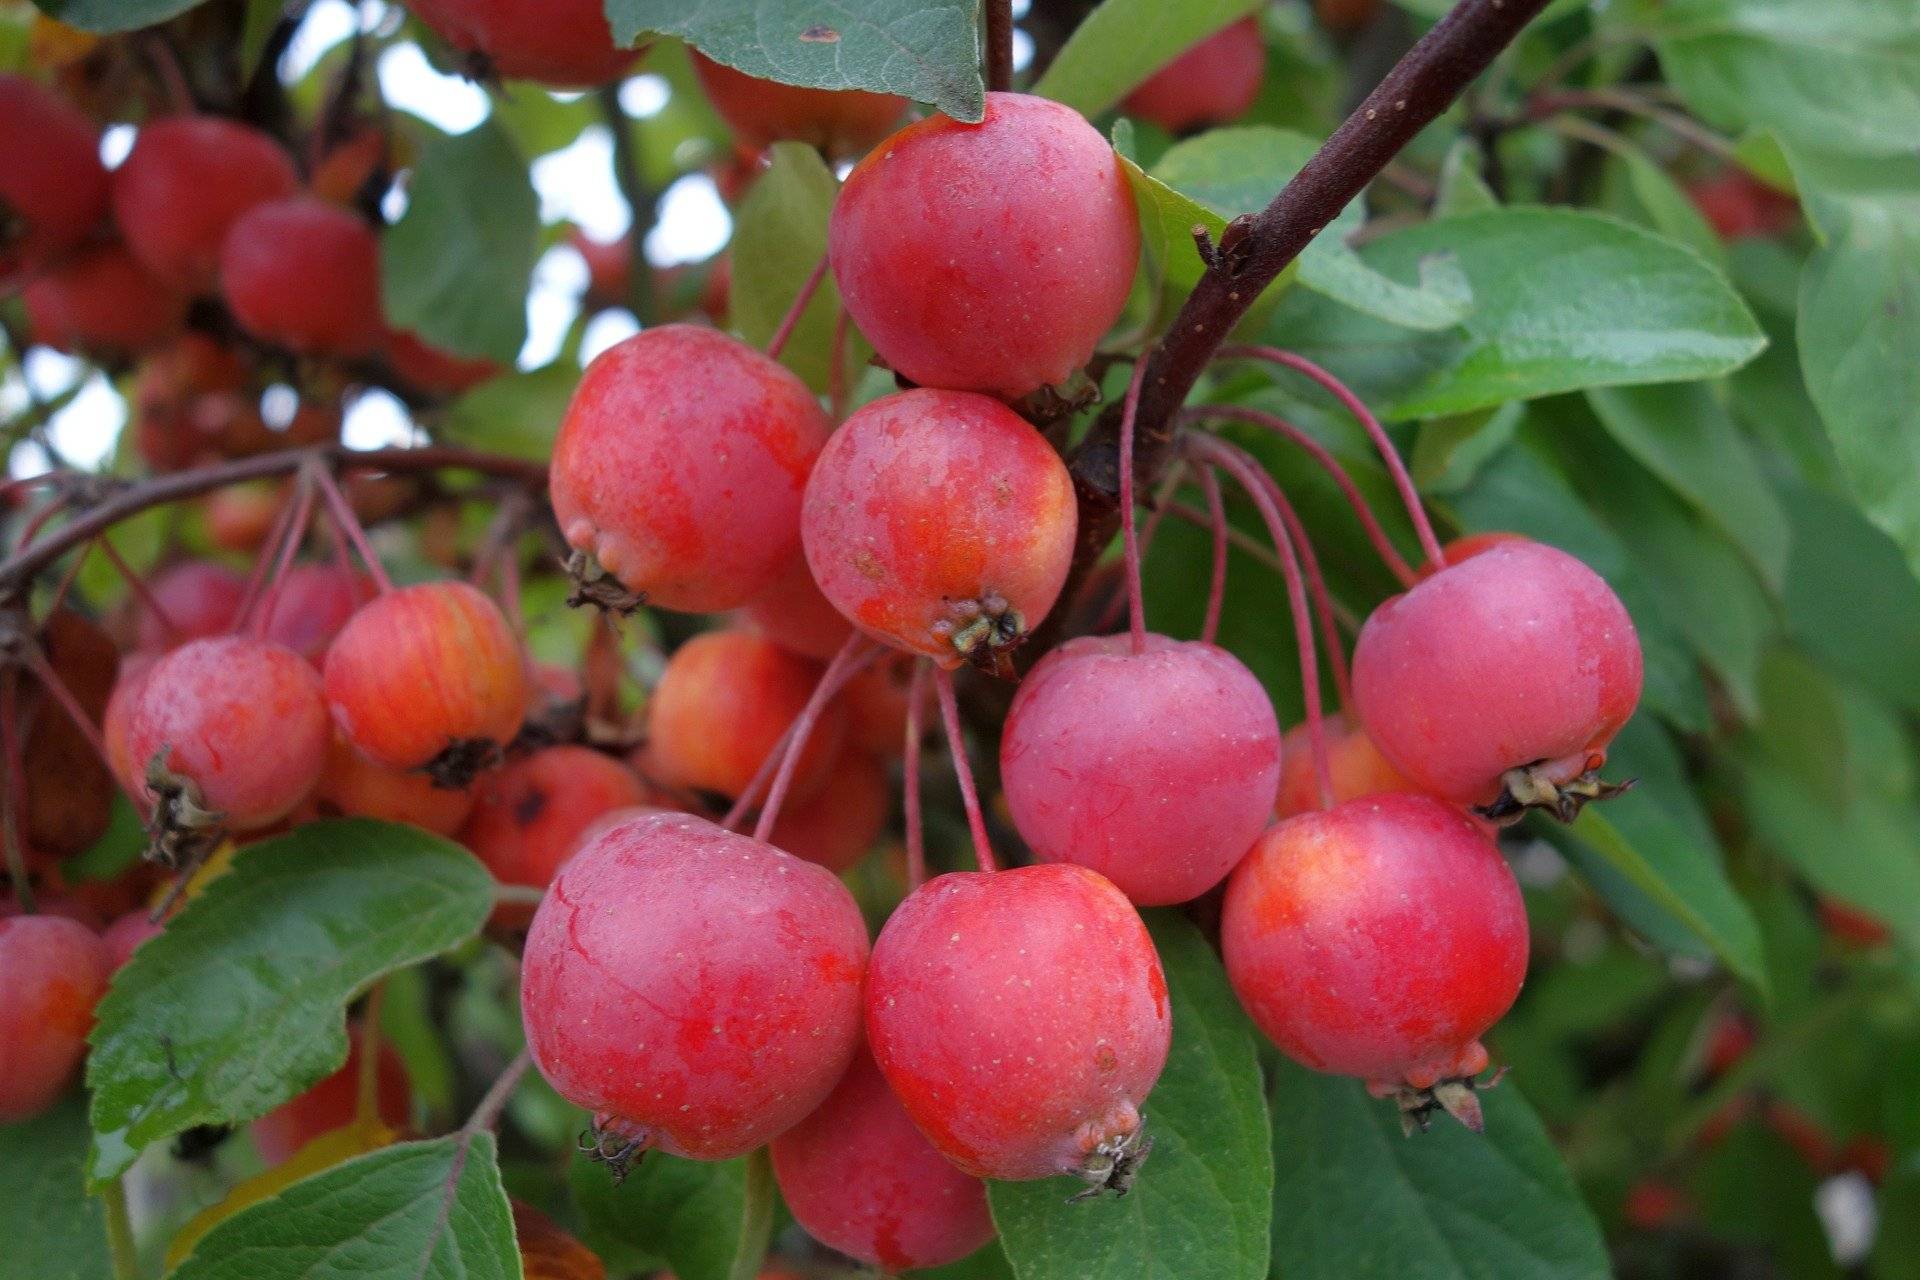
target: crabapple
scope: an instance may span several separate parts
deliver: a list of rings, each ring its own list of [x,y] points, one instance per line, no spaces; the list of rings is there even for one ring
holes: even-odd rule
[[[454,48],[470,56],[471,72],[479,78],[530,79],[559,89],[585,89],[620,77],[641,51],[616,47],[601,0],[409,0],[408,6],[418,18]]]
[[[995,399],[966,392],[913,390],[878,398],[852,415],[829,440],[807,485],[802,528],[807,561],[823,593],[851,622],[878,639],[952,667],[966,661],[996,667],[1055,604],[1071,562],[1077,520],[1072,482],[1058,454],[1030,424]]]
[[[871,756],[855,749],[840,753],[819,793],[808,800],[783,806],[768,836],[769,842],[787,852],[838,873],[847,870],[863,857],[882,833],[890,809],[886,770]]]
[[[393,822],[405,822],[443,836],[454,836],[465,822],[475,800],[471,789],[438,786],[424,774],[394,769],[366,759],[336,731],[330,742],[325,766],[314,794],[323,811]]]
[[[830,1248],[890,1272],[941,1266],[971,1254],[996,1236],[982,1182],[954,1168],[918,1131],[863,1046],[832,1093],[817,1110],[771,1143],[770,1154],[782,1199],[807,1233]]]
[[[350,743],[374,762],[397,770],[428,768],[442,785],[460,786],[493,760],[520,729],[532,695],[521,648],[509,623],[491,599],[467,583],[451,581],[414,585],[380,595],[357,611],[329,646],[323,667],[326,694],[335,723]]]
[[[143,360],[135,377],[132,401],[134,443],[145,463],[156,471],[178,470],[193,465],[209,453],[225,454],[225,439],[231,420],[247,413],[248,365],[237,349],[190,330]]]
[[[98,131],[84,114],[46,89],[19,75],[0,74],[0,212],[0,283],[24,269],[37,270],[88,239],[107,210],[108,176],[100,160]]]
[[[648,707],[648,761],[663,781],[675,786],[699,788],[738,798],[808,701],[823,672],[820,664],[796,655],[753,632],[728,630],[697,634],[674,652],[661,676]],[[845,712],[836,702],[829,702],[802,750],[789,795],[798,802],[819,792],[840,750],[845,730]]]
[[[715,613],[739,606],[774,583],[798,551],[801,492],[829,429],[828,419],[813,395],[797,377],[753,348],[716,330],[670,324],[645,331],[610,348],[590,364],[573,395],[554,446],[550,486],[555,515],[568,542],[628,590],[664,608]]]
[[[572,227],[566,241],[580,256],[587,269],[588,277],[585,298],[591,307],[626,307],[631,300],[631,273],[633,266],[632,237],[624,236],[612,241],[596,240],[579,227]]]
[[[834,657],[852,632],[851,625],[821,592],[803,556],[798,554],[777,580],[743,606],[744,620],[786,649],[824,662]]]
[[[159,609],[140,607],[135,618],[137,648],[150,653],[158,653],[187,641],[221,635],[232,630],[247,592],[247,580],[229,567],[209,560],[182,561],[153,576],[146,592]]]
[[[464,357],[431,345],[417,335],[407,331],[394,331],[388,337],[387,356],[396,373],[412,387],[435,396],[451,398],[503,372],[500,363],[488,357]]]
[[[912,667],[917,660],[908,654],[897,654],[883,659],[870,668],[853,676],[837,699],[846,709],[848,720],[848,743],[852,747],[880,758],[894,758],[901,754],[904,742]]]
[[[285,508],[288,486],[281,481],[262,481],[227,486],[207,496],[200,505],[203,524],[209,541],[221,549],[244,554],[255,553],[263,546]]]
[[[1288,819],[1267,830],[1229,879],[1221,921],[1221,945],[1228,976],[1241,1002],[1260,1029],[1293,1059],[1316,1070],[1359,1077],[1380,1088],[1400,1090],[1409,1110],[1432,1103],[1423,1093],[1449,1081],[1470,1105],[1472,1093],[1457,1082],[1487,1065],[1479,1037],[1512,1006],[1525,975],[1529,932],[1519,886],[1495,847],[1463,813],[1427,795],[1396,793],[1366,797]]]
[[[131,791],[137,784],[140,770],[135,768],[128,739],[132,709],[139,699],[146,676],[159,655],[137,652],[126,655],[121,661],[116,679],[102,715],[100,729],[109,764],[117,778]]]
[[[862,983],[869,951],[865,926],[852,895],[832,874],[767,845],[688,815],[657,813],[614,827],[583,847],[563,866],[535,914],[524,952],[521,1001],[529,1048],[542,1074],[566,1100],[594,1112],[604,1155],[615,1162],[650,1147],[702,1160],[727,1159],[757,1148],[815,1110],[836,1085],[858,1046]]]
[[[1488,816],[1501,817],[1532,805],[1550,808],[1569,821],[1581,802],[1613,791],[1595,778],[1613,736],[1632,714],[1641,691],[1642,655],[1632,619],[1607,583],[1579,560],[1553,547],[1518,538],[1496,541],[1381,604],[1366,621],[1354,651],[1352,685],[1361,723],[1381,752],[1416,788],[1453,802],[1491,807]]]
[[[356,214],[312,197],[300,196],[260,204],[239,218],[227,234],[219,258],[221,290],[239,325],[254,336],[302,354],[350,357],[371,353],[384,337],[378,241],[372,229]]]
[[[476,781],[473,808],[458,837],[502,883],[545,889],[566,859],[573,854],[585,830],[601,815],[618,808],[641,805],[649,799],[647,790],[628,767],[611,757],[580,745],[558,745],[539,750]]]
[[[1152,942],[1133,904],[1101,874],[1073,864],[1042,864],[989,873],[950,873],[931,880],[903,900],[879,935],[869,968],[866,1025],[875,1060],[916,1126],[957,1168],[976,1176],[1019,1181],[1073,1173],[1093,1185],[1124,1190],[1144,1152],[1140,1106],[1163,1068],[1171,1039],[1166,983]]]
[[[157,766],[184,790],[193,808],[214,811],[228,830],[245,831],[266,827],[290,812],[313,791],[324,765],[330,729],[319,677],[308,662],[283,645],[231,635],[192,641],[160,658],[146,673],[128,714],[127,743],[136,794],[159,800],[152,774]]]
[[[1249,16],[1223,28],[1185,50],[1132,90],[1121,103],[1123,112],[1151,122],[1170,133],[1180,134],[1237,120],[1253,107],[1266,71],[1266,52],[1257,16]]]
[[[356,1117],[360,1071],[364,1053],[364,1036],[360,1025],[349,1027],[349,1050],[345,1064],[306,1090],[252,1122],[248,1130],[262,1159],[269,1165],[281,1164],[313,1139],[351,1123]],[[379,1120],[390,1129],[402,1130],[410,1120],[411,1085],[403,1060],[384,1037],[377,1040],[374,1087]]]
[[[1376,794],[1415,790],[1386,759],[1361,727],[1349,724],[1343,712],[1324,716],[1323,726],[1334,803]],[[1309,726],[1304,722],[1289,729],[1282,738],[1281,753],[1282,760],[1275,817],[1286,818],[1321,808]]]
[[[854,323],[892,369],[915,383],[938,388],[987,392],[1013,399],[1071,378],[1126,306],[1142,243],[1135,201],[1117,158],[1106,140],[1071,107],[1029,95],[993,91],[978,125],[935,115],[908,126],[874,148],[846,178],[829,218],[829,253],[833,274]]]
[[[84,1056],[95,1005],[109,982],[112,966],[106,947],[92,929],[71,919],[43,914],[0,917],[0,1014],[0,1125],[28,1119],[49,1107],[72,1080]]]
[[[179,332],[186,318],[188,298],[144,269],[121,245],[109,244],[82,249],[27,282],[23,295],[33,341],[65,352],[114,357],[138,353],[160,345]]]
[[[25,801],[21,832],[28,847],[47,859],[61,859],[84,851],[105,833],[110,819],[111,778],[88,737],[32,673],[21,676],[23,694],[30,693],[35,710],[25,733],[20,777]],[[42,625],[38,639],[44,658],[88,718],[98,724],[111,697],[120,660],[115,644],[99,626],[71,608],[55,609]]]
[[[123,914],[112,922],[100,936],[106,948],[114,971],[125,965],[141,944],[162,932],[163,926],[151,918],[151,913],[145,909],[137,909]]]
[[[1698,180],[1686,186],[1686,193],[1721,238],[1728,241],[1777,235],[1792,229],[1799,221],[1799,205],[1793,197],[1774,189],[1738,167],[1728,167],[1713,175]]]
[[[707,99],[734,134],[737,142],[758,150],[778,141],[798,141],[816,148],[835,159],[861,154],[890,133],[905,111],[907,99],[894,95],[853,90],[836,91],[805,87],[754,77],[690,49],[693,68]]]
[[[1270,701],[1255,675],[1218,646],[1149,634],[1136,654],[1127,636],[1073,638],[1047,655],[1022,680],[1008,715],[1001,745],[1001,780],[1015,826],[1039,859],[1075,863],[1099,871],[1139,905],[1163,905],[1197,898],[1225,878],[1271,818],[1282,758],[1280,732]]]
[[[376,595],[375,584],[364,574],[348,567],[320,564],[300,564],[289,567],[259,606],[261,634],[266,638],[281,643],[320,667],[330,644],[358,609]]]
[[[256,205],[293,196],[300,183],[291,159],[275,138],[246,124],[213,116],[183,116],[156,120],[142,127],[128,156],[110,177],[113,214],[128,248],[152,273],[180,289],[198,293],[210,292],[216,281],[223,243],[234,222]]]

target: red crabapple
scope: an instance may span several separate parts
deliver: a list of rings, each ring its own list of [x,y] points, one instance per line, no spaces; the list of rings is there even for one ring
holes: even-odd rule
[[[639,51],[616,48],[601,0],[409,0],[409,9],[448,43],[471,58],[470,72],[478,78],[529,79],[560,89],[585,89],[618,78],[639,55]]]
[[[329,730],[319,677],[308,662],[282,645],[236,636],[195,640],[161,657],[146,674],[128,716],[127,741],[131,767],[142,775],[136,793],[171,802],[176,788],[189,811],[211,811],[226,830],[247,831],[266,827],[289,813],[312,792],[324,766]]]
[[[851,625],[821,592],[803,555],[797,555],[776,581],[745,604],[742,610],[745,620],[784,648],[807,657],[827,662],[836,655],[852,631]]]
[[[423,773],[399,770],[367,760],[336,731],[329,744],[326,763],[314,794],[322,811],[392,822],[405,822],[440,835],[452,837],[460,830],[473,806],[474,796],[470,789],[441,787]]]
[[[884,828],[889,811],[889,794],[886,771],[872,756],[854,749],[840,752],[818,794],[799,803],[788,802],[780,812],[767,839],[778,848],[837,873],[852,867],[871,849]]]
[[[861,629],[886,643],[934,658],[947,668],[968,660],[987,667],[1004,667],[1007,653],[1049,612],[1062,588],[1072,556],[1077,520],[1072,482],[1057,453],[1030,424],[995,399],[964,392],[913,390],[876,399],[851,416],[830,439],[807,486],[801,527],[808,563],[826,598]]]
[[[427,769],[441,785],[459,787],[498,757],[522,726],[531,694],[524,656],[511,627],[493,600],[467,583],[448,581],[408,586],[379,596],[361,608],[333,640],[323,666],[326,696],[335,722],[348,741],[371,760],[396,770]]]
[[[1763,183],[1742,169],[1730,166],[1717,173],[1689,184],[1685,192],[1721,238],[1728,241],[1777,235],[1793,229],[1800,220],[1799,204],[1794,198]]]
[[[359,1025],[349,1028],[349,1051],[345,1064],[309,1088],[251,1123],[248,1130],[262,1159],[271,1166],[282,1163],[315,1138],[353,1122],[356,1112],[364,1037]],[[390,1129],[403,1130],[411,1117],[411,1085],[403,1060],[385,1038],[378,1039],[375,1069],[375,1092],[379,1120]]]
[[[414,333],[394,330],[388,337],[387,356],[394,370],[406,382],[417,390],[439,397],[453,397],[503,372],[500,363],[488,357],[464,357],[431,345]]]
[[[1072,1173],[1094,1186],[1124,1191],[1147,1147],[1139,1108],[1163,1068],[1171,1039],[1166,983],[1152,942],[1134,906],[1104,876],[1073,864],[1045,864],[987,873],[947,873],[928,882],[903,900],[879,935],[869,968],[866,1026],[875,1059],[916,1126],[956,1167],[975,1176],[1018,1181]]]
[[[158,658],[157,654],[135,652],[124,657],[102,716],[100,728],[108,762],[118,780],[131,792],[137,793],[141,770],[135,767],[129,743],[129,729],[133,707],[139,700],[146,676]]]
[[[798,551],[801,492],[830,427],[818,401],[796,376],[744,343],[709,328],[671,325],[647,330],[608,349],[591,363],[574,393],[554,447],[550,489],[556,517],[569,543],[628,591],[664,608],[700,612],[735,608],[773,584]]]
[[[693,68],[710,103],[733,132],[738,143],[757,150],[779,141],[799,141],[837,158],[861,154],[890,133],[905,111],[907,100],[895,95],[852,90],[836,91],[804,87],[754,77],[690,49]]]
[[[290,567],[259,604],[263,637],[285,645],[319,667],[334,638],[362,605],[374,598],[377,588],[365,574],[347,567],[322,564],[301,564]]]
[[[280,143],[264,132],[232,120],[208,115],[158,119],[142,127],[127,158],[112,174],[110,185],[115,220],[129,249],[152,273],[180,288],[197,293],[212,292],[223,244],[231,226],[257,204],[293,196],[300,183],[292,162]]]
[[[188,641],[226,634],[233,628],[247,591],[246,579],[233,570],[212,560],[182,561],[153,576],[147,590],[165,616],[141,606],[136,615],[137,648],[148,653],[158,653]]]
[[[614,758],[580,745],[557,745],[537,751],[479,779],[474,786],[474,805],[459,837],[501,883],[545,889],[566,859],[574,853],[586,828],[610,810],[647,803],[650,794],[630,769]]]
[[[906,654],[897,654],[883,659],[850,679],[837,700],[847,709],[849,746],[879,758],[892,759],[901,755],[905,738],[908,697],[913,665],[918,659]]]
[[[1237,120],[1252,109],[1265,74],[1267,56],[1257,16],[1249,16],[1223,28],[1185,50],[1130,92],[1120,106],[1124,112],[1151,122],[1176,135]]]
[[[828,247],[833,273],[854,323],[889,365],[908,380],[930,387],[993,393],[1012,399],[1067,380],[1084,365],[1126,304],[1139,257],[1140,231],[1134,199],[1116,156],[1106,140],[1072,108],[1030,95],[989,92],[982,123],[968,125],[937,115],[908,126],[875,148],[847,177],[831,213]]]
[[[109,244],[80,250],[26,283],[23,295],[33,341],[67,352],[114,358],[134,354],[162,345],[180,331],[186,316],[188,297],[148,273],[121,245]]]
[[[731,1158],[759,1147],[815,1110],[838,1082],[858,1046],[862,983],[869,951],[865,926],[851,893],[829,872],[698,818],[664,812],[613,827],[564,865],[535,915],[524,953],[521,1001],[529,1048],[543,1076],[566,1100],[594,1112],[604,1156],[616,1163],[650,1147],[705,1161]]]
[[[143,360],[136,375],[131,400],[133,442],[142,459],[156,472],[184,469],[212,456],[224,456],[237,421],[259,417],[248,395],[249,369],[239,350],[190,330]]]
[[[817,1110],[771,1143],[772,1163],[783,1201],[806,1232],[826,1246],[888,1272],[942,1266],[973,1253],[996,1236],[982,1182],[954,1168],[918,1131],[863,1046],[832,1093]]]
[[[207,539],[220,549],[242,554],[258,553],[285,510],[289,486],[282,481],[261,481],[227,486],[207,496],[199,505]]]
[[[809,699],[822,673],[821,664],[799,657],[756,633],[734,630],[697,634],[676,650],[666,665],[648,706],[648,761],[661,780],[675,786],[700,788],[737,799]],[[804,748],[788,795],[800,802],[819,792],[844,739],[845,713],[836,703],[829,703]]]
[[[1385,758],[1360,726],[1349,726],[1343,712],[1324,717],[1324,732],[1334,803],[1382,793],[1416,790]],[[1286,818],[1321,808],[1309,725],[1303,722],[1289,729],[1282,738],[1282,761],[1275,817]]]
[[[142,908],[125,913],[111,923],[100,936],[108,953],[112,968],[115,972],[126,963],[139,946],[162,931],[163,925],[152,920],[150,911]]]
[[[1300,815],[1270,827],[1231,876],[1223,908],[1220,942],[1230,982],[1255,1023],[1289,1056],[1315,1070],[1360,1077],[1378,1089],[1396,1091],[1414,1120],[1438,1103],[1470,1123],[1476,1110],[1468,1081],[1488,1060],[1478,1040],[1513,1004],[1525,975],[1529,933],[1519,886],[1494,845],[1459,811],[1429,796],[1397,793],[1372,796]]]
[[[1637,634],[1624,605],[1601,578],[1577,559],[1557,549],[1522,539],[1497,541],[1380,605],[1365,623],[1353,654],[1353,692],[1362,723],[1383,754],[1417,788],[1450,801],[1487,807],[1496,819],[1538,805],[1569,821],[1583,801],[1613,792],[1595,776],[1611,739],[1632,714],[1641,691],[1642,659]]]
[[[98,131],[85,115],[59,97],[20,75],[0,74],[0,283],[22,271],[39,269],[86,240],[102,220],[107,208],[108,176],[100,160]]]
[[[220,283],[224,297],[241,327],[256,337],[302,354],[350,357],[371,353],[383,339],[379,249],[374,231],[356,214],[312,197],[302,196],[260,204],[238,219],[227,234],[220,255]]]
[[[95,1005],[108,983],[112,966],[105,946],[91,929],[71,919],[45,914],[0,917],[0,1020],[0,1125],[28,1119],[49,1107],[72,1080],[84,1056]]]
[[[1148,634],[1142,652],[1134,654],[1128,636],[1074,638],[1045,656],[1022,681],[1009,711],[1001,746],[1001,780],[1015,826],[1039,859],[1090,866],[1139,905],[1165,905],[1197,898],[1225,878],[1270,820],[1282,759],[1279,727],[1264,688],[1244,665],[1218,646]]]

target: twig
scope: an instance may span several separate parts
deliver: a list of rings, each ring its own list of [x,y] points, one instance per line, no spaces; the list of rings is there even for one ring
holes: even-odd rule
[[[766,353],[769,358],[777,360],[825,278],[829,263],[828,257],[824,252],[821,257],[799,289],[792,303],[767,344]]]
[[[970,763],[968,759],[954,692],[952,672],[937,667],[934,672],[936,691],[950,754],[960,789],[978,867],[981,872],[994,872],[997,868],[986,828]]]
[[[658,196],[646,185],[642,163],[633,135],[635,124],[620,102],[620,81],[607,84],[596,92],[596,98],[611,135],[614,173],[619,188],[631,211],[628,239],[629,253],[628,306],[643,326],[649,326],[657,321],[658,305],[653,277],[645,256],[644,240],[656,221]]]
[[[530,1051],[523,1049],[492,1084],[460,1131],[463,1137],[470,1137],[491,1129],[496,1125],[512,1094],[531,1064]]]
[[[1007,91],[1011,89],[1013,76],[1013,41],[1014,25],[1011,0],[985,0],[983,7],[985,16],[985,71],[986,87],[991,91]]]

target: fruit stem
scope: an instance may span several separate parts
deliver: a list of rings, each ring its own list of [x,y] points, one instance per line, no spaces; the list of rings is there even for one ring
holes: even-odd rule
[[[140,605],[159,620],[170,642],[177,643],[181,635],[179,626],[161,601],[155,597],[142,575],[132,568],[109,539],[103,536],[96,541],[99,548],[124,581],[132,595],[140,601]]]
[[[778,749],[780,760],[765,803],[761,809],[753,833],[754,840],[765,842],[769,839],[808,741],[827,705],[879,646],[862,633],[852,633],[824,670],[807,702],[794,720]]]
[[[1216,472],[1211,466],[1192,464],[1189,468],[1196,478],[1205,496],[1212,535],[1212,556],[1209,591],[1201,634],[1202,643],[1212,644],[1216,641],[1223,607],[1227,565],[1228,529],[1221,490]]]
[[[385,982],[376,982],[369,992],[360,1023],[359,1058],[356,1082],[355,1121],[364,1127],[372,1125],[380,1119],[378,1080],[378,1067],[381,1031],[380,1020],[385,992]]]
[[[0,760],[4,761],[5,785],[0,791],[0,843],[4,844],[5,862],[15,897],[22,911],[28,914],[36,913],[37,905],[26,867],[19,829],[18,800],[26,794],[21,742],[18,733],[18,669],[9,665],[0,671]]]
[[[111,1179],[102,1186],[100,1193],[104,1210],[104,1222],[114,1280],[138,1280],[137,1250],[132,1230],[123,1176]]]
[[[767,344],[766,353],[770,359],[778,360],[784,348],[825,278],[829,264],[827,255],[823,252],[821,257],[799,289],[795,299]]]
[[[531,1064],[530,1051],[523,1049],[493,1082],[461,1130],[462,1135],[469,1137],[492,1129],[497,1123],[514,1091]]]
[[[44,690],[58,702],[63,712],[87,741],[117,786],[122,785],[109,756],[99,730],[36,643],[25,647],[23,660],[27,668]]]
[[[743,1206],[736,1253],[727,1273],[727,1280],[754,1280],[759,1275],[771,1240],[775,1217],[775,1182],[769,1148],[761,1147],[746,1156]]]
[[[1220,467],[1244,489],[1262,516],[1281,563],[1293,619],[1312,754],[1322,808],[1333,807],[1333,793],[1322,712],[1316,648],[1302,571],[1278,505],[1285,501],[1277,486],[1248,454],[1229,443],[1208,435],[1187,435],[1182,442],[1189,455]]]
[[[377,555],[371,546],[364,529],[331,474],[323,467],[314,467],[310,472],[327,506],[335,526],[351,543],[367,568],[381,594],[393,592],[394,587]]]
[[[1263,473],[1275,502],[1286,524],[1303,569],[1317,624],[1325,647],[1337,694],[1343,708],[1350,704],[1350,680],[1346,655],[1340,639],[1331,598],[1312,542],[1296,510],[1270,474]]]
[[[915,662],[907,696],[903,758],[903,823],[905,828],[907,884],[910,893],[926,880],[926,865],[921,806],[920,769],[924,730],[923,719],[929,660],[921,659]]]
[[[263,554],[257,566],[244,603],[236,622],[236,630],[245,625],[248,635],[259,638],[271,622],[281,594],[281,584],[304,540],[311,518],[314,505],[314,486],[304,473],[296,486],[295,502],[276,555],[271,556],[272,567],[268,569],[270,555]]]
[[[1141,559],[1134,502],[1134,468],[1130,465],[1120,467],[1120,499],[1124,553],[1123,566],[1128,605],[1130,652],[1137,657],[1144,651],[1145,631]],[[1120,456],[1124,459],[1131,458],[1140,393],[1147,362],[1143,357],[1134,363],[1123,405],[1120,426]]]
[[[985,74],[986,88],[991,91],[1007,91],[1012,88],[1013,74],[1013,46],[1014,24],[1011,0],[985,0],[983,6],[985,22]]]
[[[1280,348],[1252,344],[1223,346],[1217,354],[1216,359],[1256,359],[1278,364],[1304,374],[1334,396],[1359,422],[1373,441],[1400,495],[1429,564],[1435,568],[1445,567],[1444,555],[1410,474],[1383,425],[1358,396],[1334,375],[1306,358]]]
[[[973,773],[967,757],[950,670],[935,667],[934,676],[943,725],[961,794],[979,871],[992,872],[998,869],[990,843],[976,789]]]
[[[617,184],[631,211],[627,237],[630,253],[626,304],[644,328],[655,324],[659,313],[653,273],[645,255],[644,239],[658,217],[658,198],[646,185],[635,134],[638,125],[620,103],[621,82],[615,81],[603,86],[595,95],[612,140],[613,169]]]

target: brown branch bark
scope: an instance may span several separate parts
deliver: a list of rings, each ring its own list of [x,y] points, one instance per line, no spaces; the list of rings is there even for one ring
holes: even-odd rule
[[[1011,89],[1013,73],[1013,37],[1014,25],[1011,0],[983,0],[985,20],[985,71],[986,87],[991,91],[1005,91]]]

